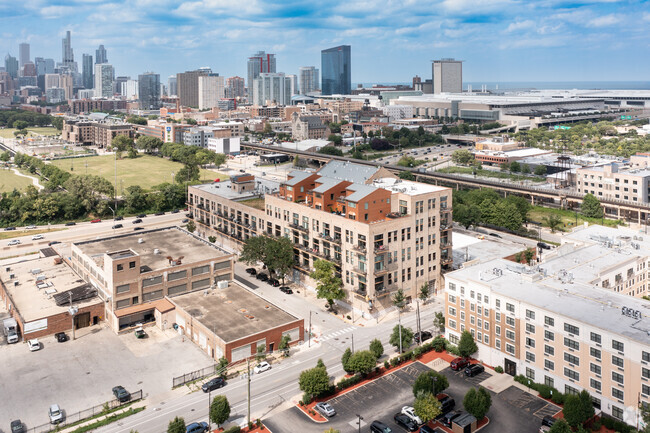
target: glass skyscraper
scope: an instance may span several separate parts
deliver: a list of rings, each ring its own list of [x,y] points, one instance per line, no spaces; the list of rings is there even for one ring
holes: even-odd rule
[[[348,44],[323,50],[321,52],[322,95],[343,94],[349,94],[351,91],[351,48]]]
[[[144,109],[149,110],[161,108],[160,87],[160,75],[152,72],[147,72],[138,76],[139,102],[140,109]]]

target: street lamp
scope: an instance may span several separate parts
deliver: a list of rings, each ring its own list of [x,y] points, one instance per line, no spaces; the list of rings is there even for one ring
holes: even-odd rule
[[[356,415],[358,418],[358,423],[357,421],[358,427],[358,432],[360,433],[361,431],[361,422],[364,418],[361,415],[357,414]]]

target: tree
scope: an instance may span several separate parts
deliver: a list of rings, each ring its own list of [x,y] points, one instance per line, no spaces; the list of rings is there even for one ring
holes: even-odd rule
[[[439,334],[444,334],[445,330],[445,317],[443,313],[441,312],[437,312],[434,319],[433,324],[436,329],[438,329]]]
[[[348,362],[352,355],[352,350],[348,347],[345,351],[341,358],[341,361],[343,368],[346,372],[346,373],[350,373],[351,371],[348,366]]]
[[[313,398],[321,395],[325,392],[329,390],[330,386],[329,380],[329,376],[325,368],[315,367],[301,372],[299,379],[299,388],[305,393],[309,395]]]
[[[111,142],[111,146],[116,153],[119,160],[123,152],[127,152],[134,147],[134,143],[133,139],[126,135],[121,134],[114,137]]]
[[[469,150],[461,149],[453,152],[451,158],[454,163],[464,165],[468,165],[473,162],[475,158],[473,154]]]
[[[410,171],[401,171],[399,174],[399,178],[404,180],[408,180],[415,181],[416,179],[415,175]]]
[[[340,146],[342,143],[342,137],[339,135],[334,134],[330,134],[327,140],[331,142],[336,146]]]
[[[413,332],[410,328],[406,328],[398,324],[394,328],[392,333],[390,337],[389,343],[393,346],[398,350],[400,349],[400,326],[401,328],[401,347],[403,351],[410,346],[413,341]]]
[[[0,160],[4,162],[8,162],[11,158],[11,154],[7,151],[0,153]]]
[[[137,138],[136,143],[137,148],[144,150],[146,154],[156,153],[163,143],[159,138],[145,135],[141,135],[141,136]]]
[[[430,392],[420,392],[416,398],[413,406],[415,414],[419,417],[422,422],[426,423],[434,419],[442,413],[441,402]]]
[[[550,429],[548,433],[572,433],[572,430],[570,426],[565,419],[557,419],[553,424]]]
[[[187,231],[191,233],[193,233],[196,229],[196,223],[195,225],[194,221],[191,220],[187,223],[186,227]]]
[[[590,418],[594,416],[595,412],[589,393],[585,390],[583,390],[577,395],[567,395],[565,399],[563,410],[564,420],[572,427],[580,426]]]
[[[521,168],[521,172],[524,174],[530,174],[531,172],[530,166],[526,164],[523,164]]]
[[[198,181],[200,177],[200,170],[197,164],[188,163],[190,164],[184,164],[184,166],[176,172],[175,181],[178,183],[183,183],[187,182]]]
[[[527,264],[530,264],[534,256],[534,252],[531,248],[527,248],[524,252],[523,254]]]
[[[534,174],[538,176],[542,176],[546,175],[547,171],[547,167],[543,165],[537,165],[534,170]]]
[[[419,295],[419,299],[423,301],[423,302],[427,302],[426,301],[430,295],[430,289],[428,283],[424,283],[420,288]]]
[[[141,186],[137,185],[133,185],[126,188],[126,192],[123,196],[126,208],[130,212],[136,212],[147,208],[148,205],[147,200],[147,195]]]
[[[466,330],[462,332],[458,346],[458,351],[462,357],[469,357],[473,354],[479,350],[474,340],[474,338],[469,331]]]
[[[318,153],[322,154],[338,156],[343,156],[343,151],[339,148],[332,146],[328,145],[323,147],[318,150]]]
[[[326,260],[319,260],[314,261],[314,272],[310,273],[310,277],[317,281],[317,298],[326,299],[330,307],[334,304],[334,300],[345,299],[345,293],[342,288],[342,280],[334,275],[334,264]]]
[[[474,388],[470,388],[463,399],[463,407],[478,420],[483,419],[489,410],[491,405],[491,397],[488,391],[481,386],[478,391]]]
[[[509,168],[511,172],[516,173],[521,171],[521,167],[520,163],[516,161],[512,161],[510,164]]]
[[[220,372],[220,376],[225,379],[226,377],[227,370],[227,366],[229,365],[228,359],[222,356],[218,361],[218,371]]]
[[[214,236],[208,236],[208,241],[211,243],[215,243],[216,241],[216,237]]]
[[[392,298],[392,301],[395,306],[400,310],[404,308],[405,304],[405,298],[404,293],[402,288],[399,288],[395,293]]]
[[[463,204],[458,204],[454,206],[453,220],[457,222],[463,226],[467,229],[471,226],[477,226],[481,221],[481,209],[477,206],[473,204],[469,205]]]
[[[63,118],[59,117],[52,117],[51,122],[52,126],[56,128],[57,130],[61,131],[63,127]]]
[[[551,229],[551,233],[555,233],[555,231],[559,228],[562,223],[562,221],[561,217],[555,214],[552,214],[547,217],[544,217],[544,221],[549,228]]]
[[[278,238],[274,238],[266,245],[267,249],[267,254],[270,259],[268,265],[269,269],[282,278],[282,282],[284,285],[284,279],[286,275],[293,266],[294,260],[293,246],[291,240],[285,237],[280,237]]]
[[[384,352],[384,348],[380,340],[378,339],[374,339],[370,342],[369,349],[375,356],[378,359],[382,356]]]
[[[225,154],[221,153],[215,153],[213,157],[213,164],[218,168],[225,163],[227,158]]]
[[[581,212],[584,216],[592,218],[603,218],[603,210],[600,201],[592,194],[586,194],[583,199],[581,207]]]
[[[290,346],[289,345],[291,339],[289,335],[283,335],[280,342],[278,349],[283,352],[284,357],[288,357],[290,353],[289,350]]]
[[[226,422],[230,416],[230,407],[227,397],[222,395],[215,396],[210,405],[210,411],[209,415],[211,422],[214,422],[218,426]]]
[[[266,352],[265,354],[266,349],[265,346],[261,345],[258,345],[256,348],[256,361],[259,362],[260,362],[266,359]]]
[[[26,129],[29,125],[29,123],[25,121],[21,120],[17,120],[13,122],[13,126],[15,129],[22,130]]]
[[[354,353],[349,359],[347,363],[349,370],[355,373],[359,373],[364,376],[371,372],[376,366],[377,358],[373,352],[368,350],[366,351],[359,351]]]
[[[180,417],[176,417],[171,421],[169,422],[167,430],[167,433],[185,433],[186,431],[186,427],[185,423],[184,418]]]
[[[435,371],[431,370],[419,374],[412,386],[413,394],[416,398],[421,392],[429,392],[435,395],[439,394],[449,387],[448,379],[443,375]]]

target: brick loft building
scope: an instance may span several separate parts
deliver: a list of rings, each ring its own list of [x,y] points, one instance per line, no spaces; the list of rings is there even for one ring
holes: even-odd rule
[[[316,172],[292,171],[285,182],[277,183],[259,179],[247,174],[233,176],[230,181],[189,187],[188,203],[197,225],[197,232],[204,237],[214,235],[227,249],[238,250],[249,237],[258,235],[283,236],[291,239],[294,245],[295,271],[294,278],[314,288],[316,283],[308,277],[316,259],[331,260],[342,280],[350,302],[361,311],[381,310],[393,306],[389,295],[401,287],[411,300],[416,296],[420,287],[426,283],[434,292],[441,286],[441,271],[452,268],[451,231],[451,189],[398,179],[384,168],[363,166],[345,162],[331,161]]]

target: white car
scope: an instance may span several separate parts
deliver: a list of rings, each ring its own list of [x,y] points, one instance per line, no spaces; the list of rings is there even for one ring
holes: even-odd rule
[[[35,225],[30,225],[25,228],[27,229],[35,229],[38,227]]]
[[[41,346],[40,341],[39,343],[38,339],[31,339],[27,341],[30,352],[31,351],[36,351],[40,350]]]
[[[421,425],[422,423],[421,419],[415,414],[414,409],[413,407],[408,406],[404,406],[401,411],[401,413],[407,416],[412,420],[418,425]]]
[[[8,244],[8,246],[12,246],[21,244],[21,241],[16,239],[15,240],[11,240]]]
[[[58,404],[54,404],[50,406],[48,414],[49,415],[50,423],[53,424],[57,424],[63,421],[63,414]]]
[[[30,239],[35,240],[40,240],[44,239],[44,236],[40,234],[36,235],[35,235]]]
[[[261,363],[255,366],[254,369],[254,373],[257,374],[271,369],[271,365],[267,362],[261,362]]]

